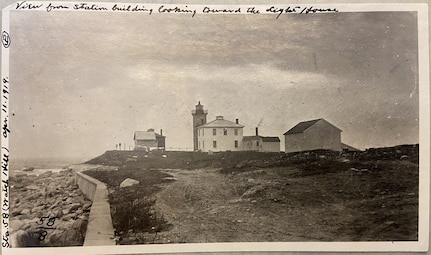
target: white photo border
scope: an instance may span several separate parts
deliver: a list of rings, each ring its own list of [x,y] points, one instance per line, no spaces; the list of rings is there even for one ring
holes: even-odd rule
[[[258,8],[262,13],[271,6],[282,8],[294,6],[336,9],[340,12],[402,12],[409,11],[418,13],[418,38],[419,82],[419,120],[420,124],[419,137],[420,142],[419,183],[419,216],[418,241],[392,242],[298,242],[244,243],[211,243],[122,246],[74,247],[49,248],[49,252],[67,254],[85,253],[92,254],[178,253],[203,252],[282,252],[287,251],[330,252],[367,252],[371,251],[388,252],[397,252],[401,251],[418,252],[428,251],[429,233],[430,151],[430,101],[429,78],[429,36],[428,5],[424,3],[377,3],[337,4],[331,3],[327,4],[307,4],[229,5],[230,8],[245,6]],[[13,87],[13,81],[9,81],[9,46],[13,44],[13,37],[9,37],[10,18],[11,12],[21,11],[34,12],[47,12],[46,6],[50,3],[56,5],[67,6],[68,8],[55,9],[50,11],[85,12],[92,12],[96,15],[102,12],[112,12],[112,6],[117,3],[85,2],[89,5],[94,5],[108,10],[74,10],[74,6],[83,2],[60,2],[26,1],[26,4],[43,7],[35,9],[19,9],[17,2],[2,10],[2,60],[1,71],[2,75],[1,114],[2,131],[1,144],[1,159],[2,171],[1,175],[2,187],[1,197],[2,205],[2,220],[1,229],[4,254],[22,254],[30,252],[29,248],[4,248],[9,237],[8,206],[9,195],[8,191],[9,169],[8,163],[9,155],[8,123],[9,113],[9,84]],[[205,6],[210,6],[220,8],[226,7],[226,5],[163,4],[168,7],[185,6],[201,9]],[[48,248],[31,248],[31,254],[46,254]],[[161,4],[148,3],[145,7],[157,9]],[[187,15],[187,13],[175,14],[158,14],[159,15]],[[247,14],[231,14],[235,15],[249,15]],[[195,15],[203,15],[201,12]],[[120,3],[124,5],[128,3]]]

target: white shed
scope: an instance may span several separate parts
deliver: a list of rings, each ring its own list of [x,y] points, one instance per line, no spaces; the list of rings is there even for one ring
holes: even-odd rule
[[[306,151],[320,149],[324,149],[338,151],[342,151],[341,134],[342,130],[338,128],[329,122],[321,118],[319,119],[301,122],[296,125],[288,131],[284,133],[285,139],[285,153],[292,152]]]

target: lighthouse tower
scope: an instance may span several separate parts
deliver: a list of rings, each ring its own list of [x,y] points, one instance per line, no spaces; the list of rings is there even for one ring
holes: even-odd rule
[[[203,109],[203,105],[200,104],[200,100],[197,105],[195,110],[192,110],[193,122],[193,145],[194,151],[197,151],[198,149],[198,132],[197,127],[206,124],[207,120],[207,114],[208,114],[207,110],[205,110]]]

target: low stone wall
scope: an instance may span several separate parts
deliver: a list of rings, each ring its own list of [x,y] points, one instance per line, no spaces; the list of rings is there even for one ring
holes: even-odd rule
[[[109,245],[115,245],[114,234],[110,211],[110,206],[108,200],[108,190],[105,184],[89,176],[79,172],[76,172],[76,177],[75,179],[80,189],[87,197],[93,201],[91,208],[84,244],[84,246]]]
[[[76,184],[78,185],[80,189],[87,197],[88,198],[94,202],[94,196],[98,185],[97,180],[86,175],[82,173],[77,172],[76,175],[77,175],[75,179]]]

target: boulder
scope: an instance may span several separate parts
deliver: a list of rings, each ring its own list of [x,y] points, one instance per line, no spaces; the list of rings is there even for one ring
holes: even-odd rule
[[[45,206],[43,205],[39,206],[37,206],[32,208],[31,211],[33,213],[43,211],[45,208]]]
[[[86,203],[84,202],[86,202],[84,197],[82,196],[80,196],[76,195],[76,196],[72,198],[72,203],[78,203],[82,205]]]
[[[80,203],[72,203],[74,204],[70,204],[68,208],[68,210],[66,214],[69,214],[75,211],[82,206],[81,205]]]
[[[30,209],[26,209],[28,208],[24,209],[19,213],[22,215],[29,215],[31,213]]]
[[[64,230],[54,229],[48,236],[47,234],[46,245],[48,246],[52,246],[56,247],[57,246],[61,246],[61,245],[58,240],[59,240],[65,231]]]
[[[31,222],[30,221],[26,221],[27,223],[21,227],[21,230],[27,230],[32,228],[33,227]]]
[[[19,215],[15,217],[15,218],[19,220],[30,219],[31,218],[29,214],[27,215]]]
[[[49,246],[79,246],[83,244],[84,237],[77,230],[73,229],[65,229],[67,230],[59,231],[54,231],[54,232],[50,234],[49,241]]]
[[[75,184],[75,180],[72,178],[68,178],[67,182],[66,183],[67,186],[71,186]]]
[[[80,189],[79,188],[79,186],[77,184],[73,184],[69,186],[69,190],[71,191]]]
[[[77,209],[79,210],[75,210],[77,211],[75,212],[77,216],[80,215],[84,214],[83,213],[83,210],[81,209]]]
[[[34,200],[40,197],[41,195],[41,193],[37,192],[39,193],[34,193],[29,195],[22,200],[29,201]]]
[[[80,218],[79,218],[72,224],[72,228],[79,232],[82,236],[86,236],[85,235],[87,228],[88,220],[84,220]]]
[[[62,192],[59,188],[55,187],[47,187],[45,193],[45,197],[56,197],[57,195],[62,193]]]
[[[72,221],[61,221],[56,227],[57,230],[65,230],[70,229],[74,222]]]
[[[84,212],[89,211],[91,210],[92,202],[88,202],[84,204],[82,208],[82,209]]]
[[[26,221],[20,220],[11,220],[9,221],[10,227],[9,231],[12,233],[17,231],[21,229],[22,229],[22,228],[26,223]]]
[[[46,204],[47,200],[45,199],[38,199],[34,204],[37,206],[41,206]]]
[[[52,171],[47,171],[39,175],[39,177],[44,178],[50,177],[52,175]]]
[[[245,192],[243,193],[241,197],[244,198],[249,198],[255,196],[259,193],[265,190],[265,187],[261,186],[262,185],[258,185],[253,187],[252,187]]]
[[[245,163],[243,162],[239,162],[241,163],[237,163],[235,166],[236,168],[240,168],[240,169],[245,167]]]
[[[79,208],[81,207],[81,204],[79,203],[75,203],[67,205],[66,206],[62,211],[64,216],[65,215],[70,214],[74,212]]]
[[[11,213],[12,218],[13,217],[18,216],[21,212],[23,210],[19,209],[13,209]]]
[[[10,239],[11,247],[29,247],[36,246],[39,244],[39,240],[28,234],[28,232],[23,230],[19,230],[11,235]]]
[[[68,215],[63,216],[62,220],[67,222],[71,220],[72,219],[72,215],[68,214]]]
[[[64,216],[62,209],[60,208],[58,208],[54,210],[52,214],[54,217],[59,218],[63,217],[63,214]]]
[[[40,211],[34,213],[33,212],[31,216],[38,218],[40,218],[44,216],[46,214],[44,212]]]
[[[25,187],[29,190],[38,190],[41,188],[39,186],[35,185],[29,185]]]
[[[121,188],[132,186],[140,183],[139,182],[139,181],[129,178],[125,179],[120,185],[120,189]]]
[[[64,204],[72,204],[72,198],[70,197],[66,197],[65,201],[64,199]]]
[[[53,204],[52,202],[52,205],[47,209],[51,210],[54,209],[58,207],[61,207],[62,206],[62,202],[61,199],[56,200]]]
[[[60,243],[63,243],[62,247],[63,246],[78,246],[83,245],[85,232],[83,236],[82,233],[77,230],[72,228],[73,229],[66,230],[62,236],[61,235]]]

